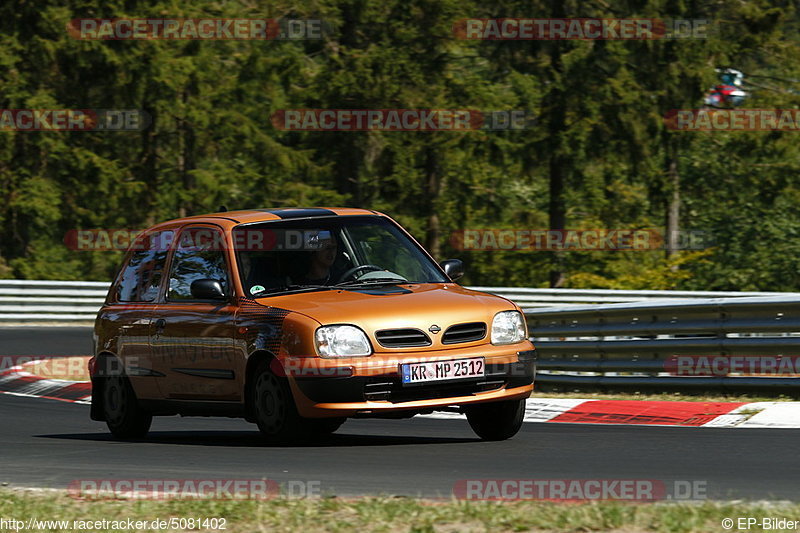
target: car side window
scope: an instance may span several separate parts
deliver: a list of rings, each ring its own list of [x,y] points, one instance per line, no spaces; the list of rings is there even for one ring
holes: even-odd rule
[[[225,294],[229,294],[229,276],[224,251],[224,235],[220,230],[209,228],[188,228],[181,232],[171,265],[167,298],[172,301],[186,301],[195,299],[191,293],[191,284],[195,281],[201,279],[213,279],[219,281],[223,288]]]
[[[119,274],[116,294],[118,302],[154,302],[157,298],[167,256],[175,232],[170,230],[150,234],[137,238],[133,246],[135,250]]]

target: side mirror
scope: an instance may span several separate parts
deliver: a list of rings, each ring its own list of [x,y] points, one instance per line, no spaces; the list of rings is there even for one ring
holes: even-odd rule
[[[449,259],[441,262],[440,265],[450,279],[454,281],[464,275],[464,267],[462,261],[457,259]]]
[[[192,282],[190,288],[193,299],[204,300],[221,300],[227,298],[221,284],[218,280],[210,279],[199,279]]]

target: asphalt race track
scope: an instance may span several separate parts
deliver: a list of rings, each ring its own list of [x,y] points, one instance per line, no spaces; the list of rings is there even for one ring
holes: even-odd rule
[[[88,420],[88,406],[49,400],[0,394],[0,484],[66,489],[70,481],[84,479],[268,479],[279,481],[317,481],[323,493],[339,495],[396,495],[450,497],[455,482],[467,479],[644,479],[665,481],[683,480],[705,482],[708,496],[717,499],[780,499],[800,501],[800,456],[797,452],[798,430],[724,428],[693,428],[527,423],[513,440],[486,444],[476,439],[465,421],[418,418],[403,421],[351,420],[324,443],[295,447],[265,446],[254,426],[235,419],[157,418],[147,439],[140,442],[114,442],[102,424]],[[80,330],[67,332],[67,328],[0,329],[0,355],[88,353],[87,349],[74,351],[92,343],[81,339]]]
[[[60,356],[75,355],[92,355],[92,327],[38,327],[24,326],[22,327],[0,327],[0,356],[7,355],[39,356],[56,355]]]

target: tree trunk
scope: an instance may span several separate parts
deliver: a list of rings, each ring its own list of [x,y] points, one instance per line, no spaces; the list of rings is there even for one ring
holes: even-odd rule
[[[565,228],[566,224],[566,208],[564,194],[565,187],[563,162],[559,156],[554,154],[550,156],[549,169],[549,230],[561,230]],[[550,286],[554,288],[562,286],[565,280],[563,260],[563,252],[552,252],[552,256],[550,276]]]
[[[566,94],[561,86],[563,73],[562,52],[562,44],[556,40],[552,45],[550,56],[556,79],[548,99],[549,111],[548,131],[549,137],[549,203],[548,207],[549,229],[559,231],[565,229],[566,219],[565,180],[568,172],[568,162],[564,156],[563,138],[566,127],[565,109],[567,105]],[[554,288],[562,286],[565,281],[564,257],[563,252],[552,252],[549,277],[550,286]],[[559,0],[553,0],[552,13],[555,18],[564,18],[563,2]]]
[[[159,197],[159,182],[157,168],[158,163],[157,142],[157,137],[158,115],[155,107],[145,103],[143,107],[146,112],[150,115],[151,121],[149,128],[145,128],[140,132],[141,145],[140,160],[142,161],[141,168],[141,176],[145,184],[146,192],[144,196],[147,204],[144,211],[145,217],[145,226],[155,225],[156,219],[154,215],[153,200]]]
[[[179,171],[182,180],[183,190],[187,194],[192,195],[196,186],[195,179],[192,173],[196,166],[195,154],[196,138],[193,125],[185,118],[180,119],[181,143],[181,150],[178,161]],[[184,90],[182,94],[182,99],[184,106],[184,113],[187,113],[191,106],[190,98],[195,92],[194,82],[189,84]],[[179,207],[179,216],[184,217],[190,214],[195,214],[196,206],[194,201],[191,197]]]
[[[669,139],[667,142],[666,165],[665,163],[668,184],[669,188],[669,195],[667,203],[666,221],[665,250],[665,255],[668,258],[678,251],[680,244],[679,234],[680,228],[680,206],[681,202],[680,183],[680,177],[678,169],[677,156],[677,148]]]
[[[437,157],[436,149],[430,146],[426,150],[425,170],[427,178],[426,194],[427,198],[426,204],[428,213],[425,246],[434,258],[441,261],[441,250],[440,239],[441,233],[440,220],[438,214],[438,200],[442,187],[442,180]]]

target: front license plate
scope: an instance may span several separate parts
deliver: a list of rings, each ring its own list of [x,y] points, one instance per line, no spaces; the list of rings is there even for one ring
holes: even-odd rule
[[[481,377],[485,376],[485,365],[483,357],[476,357],[467,359],[401,364],[402,384],[411,384]]]

